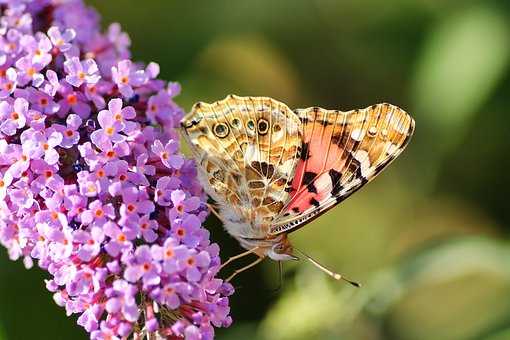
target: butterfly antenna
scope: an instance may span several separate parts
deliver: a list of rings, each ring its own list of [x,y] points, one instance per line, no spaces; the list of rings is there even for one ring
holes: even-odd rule
[[[356,287],[361,287],[361,284],[357,282],[348,279],[344,276],[338,273],[332,271],[324,266],[302,251],[296,248],[293,248],[296,250],[316,267],[330,276],[337,280],[342,280]]]

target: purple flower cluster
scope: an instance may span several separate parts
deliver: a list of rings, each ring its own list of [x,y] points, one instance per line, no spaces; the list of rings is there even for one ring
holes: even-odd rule
[[[70,314],[79,313],[78,323],[90,333],[91,339],[120,339],[150,335],[166,338],[209,339],[214,336],[214,327],[227,327],[230,323],[228,296],[233,292],[232,286],[215,277],[220,267],[219,247],[209,241],[209,232],[200,226],[208,214],[204,195],[197,181],[195,165],[180,154],[178,136],[175,130],[183,112],[172,100],[180,91],[179,85],[158,80],[159,66],[153,62],[146,66],[130,61],[129,38],[115,23],[104,33],[100,33],[98,15],[79,0],[0,0],[0,173],[0,242],[7,248],[11,260],[22,258],[28,268],[34,260],[51,274],[46,287],[54,293],[54,300]]]

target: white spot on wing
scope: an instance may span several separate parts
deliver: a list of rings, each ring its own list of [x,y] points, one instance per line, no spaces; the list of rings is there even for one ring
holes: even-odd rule
[[[351,133],[351,138],[356,141],[360,142],[363,138],[364,133],[363,132],[361,129],[354,129]]]
[[[364,150],[359,150],[354,154],[354,158],[360,163],[362,176],[367,177],[368,175],[368,171],[370,167],[370,161],[368,152]]]

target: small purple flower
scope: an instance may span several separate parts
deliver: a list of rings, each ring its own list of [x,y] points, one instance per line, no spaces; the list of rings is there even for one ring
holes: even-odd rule
[[[139,317],[139,313],[136,302],[135,297],[137,290],[136,286],[132,285],[127,282],[123,280],[116,280],[113,284],[111,291],[109,293],[110,297],[106,303],[106,310],[111,314],[115,314],[120,313],[127,320],[131,322],[135,322]]]
[[[184,161],[183,157],[175,153],[178,150],[179,144],[176,140],[170,140],[164,147],[160,140],[156,140],[152,147],[152,151],[160,157],[163,164],[171,169],[179,169],[183,165]]]
[[[54,102],[53,97],[45,92],[34,88],[28,88],[27,91],[29,100],[32,105],[32,109],[36,110],[47,115],[52,115],[56,113],[60,108],[58,104]]]
[[[182,217],[184,213],[188,213],[196,210],[201,206],[201,201],[199,197],[194,197],[186,198],[186,193],[181,190],[174,190],[171,194],[171,199],[173,206],[169,212],[169,216],[171,220]]]
[[[58,27],[53,26],[49,28],[48,32],[48,36],[54,46],[62,52],[68,51],[72,46],[70,43],[76,36],[75,30],[71,29],[67,29],[62,32]]]
[[[177,241],[172,238],[168,238],[162,247],[157,245],[152,246],[151,250],[153,258],[159,261],[162,261],[163,265],[162,267],[164,271],[168,274],[173,274],[183,269],[184,268],[183,264],[186,259],[188,252],[186,247],[182,245],[178,245]]]
[[[44,67],[44,65],[39,63],[35,63],[30,56],[27,56],[17,60],[15,64],[18,71],[18,76],[17,78],[20,85],[24,86],[31,82],[33,86],[38,87],[44,82],[44,76],[40,72]]]
[[[85,83],[86,84],[95,84],[99,81],[100,77],[99,72],[97,65],[93,59],[88,59],[81,61],[76,57],[72,57],[64,62],[64,68],[67,73],[66,77],[66,81],[74,87],[78,87]]]
[[[110,204],[103,205],[100,200],[95,200],[89,204],[89,209],[84,211],[81,216],[82,223],[86,225],[90,224],[94,222],[94,225],[100,226],[104,224],[108,219],[113,219],[115,216],[115,212],[113,206]]]
[[[74,91],[72,89],[69,85],[61,84],[58,91],[63,98],[58,102],[60,109],[56,114],[60,117],[64,117],[71,110],[75,113],[79,115],[82,119],[86,119],[89,117],[91,110],[90,106],[87,102],[85,95],[83,93]]]
[[[199,218],[195,215],[190,214],[181,219],[170,220],[172,224],[171,231],[173,236],[178,240],[187,245],[191,247],[197,247],[201,239],[200,228],[201,222]]]
[[[123,60],[118,62],[117,66],[112,67],[112,78],[118,87],[121,94],[126,98],[131,98],[134,92],[132,87],[137,87],[143,85],[147,81],[147,77],[143,70],[136,70],[133,66],[131,60]]]
[[[82,123],[82,119],[78,115],[70,114],[66,120],[66,126],[58,124],[51,125],[54,129],[62,134],[62,141],[60,142],[60,146],[68,149],[72,147],[77,144],[80,139],[80,135],[78,130]]]
[[[4,71],[5,75],[0,77],[0,99],[3,99],[12,94],[16,88],[17,84],[17,78],[18,76],[16,70],[11,67]],[[2,72],[1,70],[0,73]]]
[[[149,243],[151,243],[157,240],[158,236],[156,232],[158,228],[158,223],[154,220],[150,219],[149,215],[143,215],[138,221],[140,230],[143,238]]]
[[[109,143],[116,143],[124,141],[126,137],[118,133],[123,131],[126,126],[125,119],[132,118],[135,116],[134,109],[129,106],[122,109],[122,100],[118,99],[112,99],[108,104],[108,110],[103,110],[98,113],[98,121],[101,127],[101,129],[94,131],[91,136],[91,139],[96,146],[100,147],[108,144]]]
[[[26,117],[28,110],[29,103],[23,98],[17,98],[12,106],[6,101],[0,101],[0,131],[7,135],[11,136],[15,134],[17,130],[23,128],[26,123]]]
[[[49,52],[51,51],[52,46],[50,41],[46,35],[42,33],[38,33],[35,38],[31,36],[25,35],[21,38],[20,43],[24,48],[32,57],[32,62],[43,67],[47,65],[51,62],[52,58]]]
[[[175,177],[163,176],[165,177],[160,177],[157,181],[154,198],[158,205],[163,206],[170,206],[172,203],[171,199],[171,195],[172,191],[178,188],[180,183],[179,179]]]
[[[28,155],[32,159],[38,159],[43,158],[50,165],[57,163],[59,159],[59,154],[54,148],[59,145],[62,139],[62,134],[53,129],[49,129],[45,132],[37,131],[32,128],[24,131],[21,135],[21,140],[24,153]]]
[[[80,230],[74,233],[74,241],[81,245],[77,254],[80,259],[86,262],[91,260],[100,253],[101,245],[104,240],[104,233],[101,227],[93,227],[90,232],[86,231]]]
[[[121,216],[127,219],[134,219],[138,220],[138,214],[149,214],[155,210],[154,203],[147,199],[141,194],[139,190],[132,186],[124,188],[121,192],[122,198],[122,204],[120,208],[120,212]]]
[[[124,278],[129,282],[134,283],[142,279],[145,287],[157,285],[159,284],[161,279],[160,274],[161,269],[159,264],[154,263],[150,248],[146,245],[138,247],[134,254],[134,258],[130,260],[124,273]]]
[[[56,94],[60,87],[60,82],[59,80],[56,72],[52,70],[48,70],[46,73],[46,81],[43,85],[42,88],[45,93],[52,97]]]
[[[0,200],[3,200],[5,197],[7,193],[7,189],[11,184],[13,180],[13,179],[12,175],[8,172],[4,174],[0,173]]]
[[[147,105],[147,109],[146,114],[150,121],[154,124],[158,123],[158,118],[162,120],[162,121],[166,121],[172,112],[172,108],[170,104],[171,98],[167,92],[168,91],[161,90],[157,94],[150,97]]]
[[[187,280],[193,282],[197,282],[201,279],[203,270],[209,265],[210,261],[210,257],[208,253],[204,251],[198,252],[192,249],[188,253],[186,257],[182,261],[181,259],[182,264],[185,268],[186,276]]]
[[[104,246],[109,255],[115,257],[119,255],[122,251],[126,251],[132,249],[133,245],[131,241],[136,238],[136,232],[128,228],[120,229],[119,226],[112,222],[107,222],[103,228],[106,236],[110,237],[110,241]]]

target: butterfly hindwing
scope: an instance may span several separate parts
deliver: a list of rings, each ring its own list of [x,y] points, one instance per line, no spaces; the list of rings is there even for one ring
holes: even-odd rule
[[[378,104],[365,109],[346,112],[310,108],[296,111],[302,123],[302,149],[301,158],[297,165],[292,186],[290,199],[275,220],[270,231],[273,235],[294,230],[342,201],[375,177],[394,159],[400,154],[407,144],[414,130],[414,121],[406,112],[395,106],[388,104]]]
[[[284,104],[266,97],[246,97],[230,96],[225,99],[211,104],[203,103],[196,104],[191,112],[182,121],[184,135],[191,147],[199,166],[200,178],[208,194],[225,210],[233,211],[239,221],[251,224],[258,230],[250,231],[249,237],[266,236],[271,221],[281,210],[290,197],[288,190],[298,161],[301,145],[300,122],[297,116]]]

